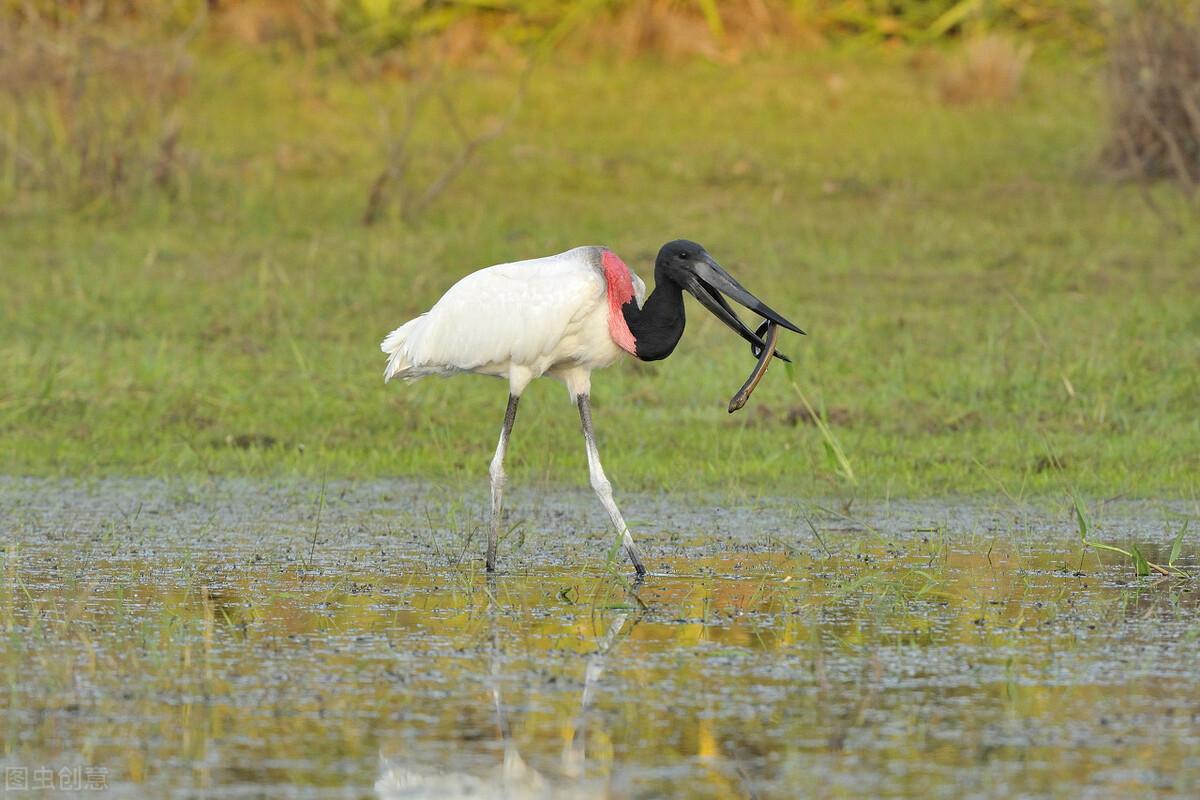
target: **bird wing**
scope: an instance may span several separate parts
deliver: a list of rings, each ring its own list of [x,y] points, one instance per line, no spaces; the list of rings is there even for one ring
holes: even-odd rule
[[[531,364],[555,349],[572,321],[594,310],[596,305],[605,302],[606,288],[602,273],[595,268],[589,248],[578,248],[554,256],[495,265],[470,274],[453,285],[407,334],[403,343],[407,362],[418,368],[468,370],[495,363]]]

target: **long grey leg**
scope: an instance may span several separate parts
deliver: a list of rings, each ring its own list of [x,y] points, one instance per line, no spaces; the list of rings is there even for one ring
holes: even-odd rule
[[[491,489],[491,510],[488,543],[486,557],[486,569],[490,572],[494,571],[498,536],[502,507],[502,493],[506,478],[503,463],[509,439],[515,420],[519,400],[519,396],[510,394],[498,445],[489,469]]]
[[[613,498],[612,488],[603,470],[595,440],[588,394],[584,393],[576,396],[585,439],[591,485],[602,503],[618,533],[622,536],[623,546],[638,575],[643,576],[646,572],[639,552]]]

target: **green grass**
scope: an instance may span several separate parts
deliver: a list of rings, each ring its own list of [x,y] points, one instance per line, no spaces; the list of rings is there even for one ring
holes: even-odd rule
[[[401,85],[259,54],[201,53],[183,130],[192,167],[178,198],[137,196],[117,210],[64,211],[42,198],[16,198],[0,218],[0,472],[11,474],[298,474],[335,477],[410,476],[482,482],[506,404],[503,383],[475,376],[383,387],[377,343],[389,329],[428,307],[456,278],[479,266],[594,243],[609,244],[649,281],[656,247],[681,235],[699,240],[745,284],[810,333],[781,339],[805,396],[823,413],[858,482],[850,488],[826,453],[826,432],[796,419],[804,405],[777,364],[743,411],[729,417],[724,406],[754,363],[749,349],[697,306],[677,354],[653,366],[626,364],[594,375],[594,404],[603,457],[617,488],[907,496],[935,493],[1045,494],[1067,488],[1101,495],[1194,496],[1200,486],[1200,269],[1200,225],[1173,232],[1152,212],[1137,188],[1109,183],[1092,167],[1104,126],[1097,68],[1072,56],[1039,53],[1021,97],[1013,106],[949,108],[937,101],[936,75],[910,68],[906,53],[776,55],[735,67],[703,63],[549,64],[536,73],[520,117],[415,224],[359,225],[368,189],[381,164],[380,109],[400,105]],[[576,414],[560,385],[541,380],[525,396],[509,456],[512,481],[585,483],[586,467]],[[513,77],[490,72],[456,79],[463,115],[475,120],[504,108]],[[447,152],[445,123],[433,117],[417,132],[418,174]],[[240,436],[271,437],[277,444],[245,449],[228,443]],[[1159,204],[1177,203],[1169,186],[1157,188]]]

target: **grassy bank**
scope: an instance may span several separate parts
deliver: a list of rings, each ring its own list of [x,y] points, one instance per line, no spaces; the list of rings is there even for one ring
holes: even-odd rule
[[[1094,65],[1041,52],[1014,104],[948,106],[939,101],[935,76],[906,54],[777,56],[735,67],[703,63],[547,65],[534,73],[523,109],[512,124],[414,223],[360,224],[369,187],[381,164],[381,110],[399,106],[397,83],[326,72],[295,60],[226,53],[199,58],[183,124],[190,168],[175,194],[138,194],[118,210],[29,201],[0,215],[0,471],[11,474],[284,474],[482,480],[504,409],[504,385],[478,376],[383,387],[377,341],[395,325],[426,308],[458,277],[475,267],[596,242],[610,245],[649,281],[657,245],[678,235],[698,239],[742,281],[811,334],[785,340],[799,386],[826,416],[858,479],[854,488],[836,473],[783,368],[772,369],[745,411],[729,417],[723,407],[754,362],[745,346],[695,305],[677,355],[654,366],[624,364],[594,377],[594,403],[603,456],[619,489],[677,488],[905,496],[945,492],[1050,493],[1072,486],[1097,494],[1193,496],[1200,487],[1200,269],[1200,230],[1167,228],[1135,187],[1113,185],[1093,170],[1104,115]],[[545,381],[528,393],[510,452],[512,481],[585,482],[587,478],[577,418],[560,385]],[[477,120],[503,111],[514,80],[503,72],[460,79],[454,88],[464,117]],[[432,116],[414,135],[415,168],[433,174],[437,158],[451,156],[445,123]],[[1159,205],[1176,202],[1166,187],[1155,194]]]

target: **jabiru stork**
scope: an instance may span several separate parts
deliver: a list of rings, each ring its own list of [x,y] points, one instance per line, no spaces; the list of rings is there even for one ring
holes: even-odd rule
[[[591,485],[611,520],[639,577],[645,574],[644,562],[613,497],[612,487],[603,470],[596,443],[589,400],[591,372],[628,355],[644,361],[662,360],[673,352],[685,328],[684,290],[749,343],[756,354],[765,351],[763,337],[746,327],[722,294],[741,304],[775,324],[798,333],[804,332],[753,295],[719,265],[700,244],[683,239],[669,242],[660,248],[655,263],[655,288],[647,298],[644,282],[611,250],[598,246],[578,247],[553,256],[494,265],[469,274],[451,287],[428,311],[389,333],[380,345],[388,360],[383,378],[411,381],[430,375],[450,375],[466,372],[506,378],[510,393],[497,447],[490,465],[491,507],[486,569],[494,572],[505,476],[504,459],[522,393],[533,379],[547,375],[563,382],[577,406],[582,423]]]

